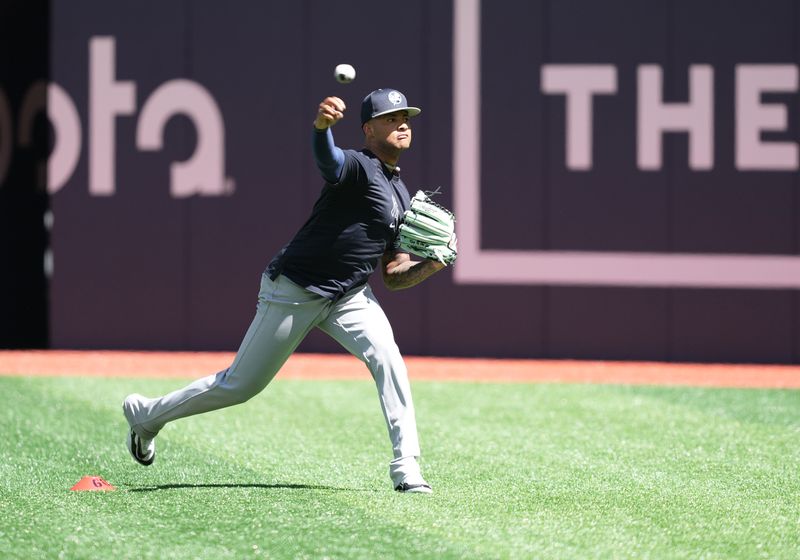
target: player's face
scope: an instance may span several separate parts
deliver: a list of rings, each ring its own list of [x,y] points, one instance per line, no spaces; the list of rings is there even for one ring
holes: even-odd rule
[[[371,129],[371,133],[375,140],[397,150],[404,150],[409,148],[411,143],[412,135],[407,111],[399,111],[374,118],[369,123]]]

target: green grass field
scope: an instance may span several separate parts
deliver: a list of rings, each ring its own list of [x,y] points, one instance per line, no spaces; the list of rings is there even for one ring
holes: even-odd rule
[[[124,379],[0,377],[0,424],[3,442],[0,544],[1,558],[660,558],[800,558],[800,391],[637,387],[605,385],[418,383],[413,384],[423,451],[423,471],[436,492],[430,497],[392,492],[387,473],[390,450],[374,387],[368,382],[277,381],[247,404],[170,424],[159,437],[157,462],[147,469],[133,462],[124,447],[125,422],[119,405],[128,392],[156,395],[181,386],[184,382]],[[100,475],[119,488],[117,492],[72,492],[68,489],[84,475]]]

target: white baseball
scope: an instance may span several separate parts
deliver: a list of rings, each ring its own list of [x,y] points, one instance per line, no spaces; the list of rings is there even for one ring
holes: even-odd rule
[[[346,84],[352,82],[355,78],[356,72],[353,66],[349,64],[340,64],[335,67],[334,74],[335,79],[340,83]]]

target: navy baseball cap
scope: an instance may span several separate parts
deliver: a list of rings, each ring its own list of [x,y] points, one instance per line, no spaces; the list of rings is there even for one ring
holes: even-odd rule
[[[362,125],[371,119],[382,115],[398,111],[407,111],[409,118],[417,115],[421,112],[420,108],[408,106],[405,95],[397,90],[391,89],[379,89],[372,92],[365,97],[361,106],[361,121]]]

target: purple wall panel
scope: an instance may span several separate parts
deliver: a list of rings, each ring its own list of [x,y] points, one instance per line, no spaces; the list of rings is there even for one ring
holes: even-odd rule
[[[457,286],[452,288],[444,284],[445,278],[437,278],[430,281],[437,288],[436,299],[429,300],[431,305],[429,322],[423,326],[431,336],[431,353],[435,355],[481,356],[499,356],[507,358],[545,357],[544,335],[542,324],[544,313],[543,289],[533,289],[521,287],[510,287],[492,292],[487,288]]]
[[[97,1],[53,8],[52,79],[70,95],[80,116],[83,142],[77,167],[67,184],[53,195],[55,272],[51,285],[51,338],[55,347],[194,349],[235,349],[253,315],[261,271],[306,218],[322,184],[310,154],[309,135],[317,104],[328,94],[343,97],[350,113],[333,131],[340,147],[359,147],[363,142],[357,113],[363,94],[378,87],[398,87],[424,111],[414,122],[414,148],[400,160],[408,190],[442,186],[441,203],[453,207],[453,127],[456,119],[481,119],[481,251],[679,252],[798,255],[800,244],[800,181],[796,172],[738,171],[734,163],[736,63],[798,63],[800,12],[790,0],[771,3],[737,0],[721,8],[715,2],[613,0],[600,3],[585,0],[481,2],[480,115],[454,113],[453,68],[453,13],[470,3],[416,0],[405,3],[399,20],[395,2],[337,1],[333,26],[328,6],[309,0],[298,2],[143,2],[122,7]],[[372,284],[393,324],[400,349],[409,354],[521,357],[796,362],[800,357],[800,301],[796,290],[677,288],[456,282],[452,269],[411,290],[390,294],[376,276]],[[662,169],[642,171],[637,160],[637,68],[646,63],[663,69],[665,103],[687,102],[689,64],[714,66],[714,168],[703,171],[689,168],[687,133],[664,134]],[[175,114],[164,127],[162,150],[141,150],[136,139],[144,106],[166,82],[189,79],[209,93],[224,121],[225,177],[231,177],[232,190],[182,198],[170,193],[170,165],[191,159],[201,140],[192,118]],[[135,110],[115,118],[115,193],[108,197],[90,193],[89,42],[101,34],[115,37],[116,80],[136,84]],[[593,97],[591,169],[567,168],[566,96],[542,93],[541,68],[547,64],[602,64],[616,71],[616,92]],[[788,130],[764,135],[766,140],[797,143],[800,133],[799,93],[767,94],[762,101],[783,104],[789,117]],[[334,65],[351,62],[359,73],[354,85],[339,85],[331,78]],[[334,342],[315,332],[300,346],[303,351],[339,351]]]
[[[224,197],[192,198],[184,202],[188,210],[187,241],[189,245],[187,289],[186,297],[188,301],[187,345],[196,348],[228,349],[237,347],[254,313],[261,275],[272,255],[280,249],[306,217],[307,198],[303,179],[310,162],[307,124],[313,117],[313,108],[304,103],[302,92],[306,74],[302,60],[305,34],[289,31],[302,29],[305,22],[305,10],[302,2],[241,2],[233,12],[227,4],[211,2],[189,3],[191,29],[189,77],[205,85],[219,99],[226,123],[227,174],[235,181],[234,194]]]
[[[543,29],[542,3],[512,3],[502,4],[485,2],[482,6],[483,28],[495,31],[482,34],[481,54],[484,65],[481,72],[482,101],[480,119],[481,123],[482,167],[481,219],[482,245],[488,248],[530,249],[543,247],[546,222],[542,176],[544,147],[542,129],[543,115],[541,98],[537,95],[538,81],[536,69],[542,60],[542,35]],[[538,287],[505,287],[453,285],[438,278],[430,284],[435,290],[430,300],[431,352],[458,355],[520,357],[544,354],[543,289]],[[439,141],[434,144],[441,152],[440,165],[451,166],[452,152],[443,151],[452,144],[452,130],[441,129]],[[443,75],[441,91],[452,94],[450,76]],[[442,203],[452,204],[452,191],[459,186],[444,184],[450,189]],[[472,115],[454,114],[452,119],[471,119]],[[432,51],[451,53],[446,44]],[[452,42],[452,29],[441,35]]]
[[[794,210],[793,218],[793,245],[790,253],[800,256],[800,174],[794,172],[792,186],[792,206]],[[792,363],[800,363],[800,291],[795,290],[792,294],[793,324],[792,323],[793,352]],[[800,10],[795,2],[791,20],[794,25],[794,40],[792,52],[792,59],[796,64],[800,59],[800,22]],[[800,113],[795,105],[790,124],[796,130],[800,130]]]
[[[84,126],[82,157],[70,182],[51,198],[55,221],[52,240],[56,264],[51,289],[51,330],[54,347],[180,347],[184,342],[186,307],[184,293],[187,271],[184,265],[186,205],[170,198],[165,185],[170,160],[181,159],[185,151],[172,140],[181,136],[180,123],[171,130],[163,152],[143,153],[135,149],[136,117],[127,115],[116,119],[116,195],[107,197],[93,197],[88,194],[89,37],[108,34],[116,37],[116,80],[136,81],[136,108],[162,82],[184,72],[185,18],[177,5],[163,6],[156,2],[139,4],[126,10],[100,2],[90,2],[78,9],[54,3],[53,80],[65,88],[74,100]]]
[[[723,291],[685,290],[675,295],[672,311],[674,317],[673,326],[673,353],[682,360],[706,362],[710,361],[731,362],[779,362],[790,363],[797,360],[793,347],[796,324],[796,310],[792,305],[795,294],[778,291],[763,292],[730,290]]]
[[[547,308],[550,321],[547,332],[549,353],[553,356],[566,358],[585,359],[669,360],[669,313],[671,301],[668,290],[644,289],[596,288],[562,288],[550,288]]]
[[[687,252],[790,253],[796,249],[792,237],[796,216],[793,206],[795,189],[793,173],[766,171],[738,171],[735,164],[735,65],[759,63],[784,64],[794,62],[795,27],[792,21],[794,1],[771,2],[769,11],[757,3],[739,0],[727,4],[723,16],[712,3],[675,2],[671,19],[676,39],[671,42],[674,61],[672,79],[664,82],[673,98],[685,100],[688,92],[687,73],[689,64],[711,64],[715,71],[715,167],[706,173],[688,169],[685,136],[669,145],[669,160],[674,184],[674,250]],[[799,94],[767,94],[764,101],[785,103],[786,108],[794,114],[800,100]],[[789,118],[790,129],[783,133],[765,133],[765,138],[781,141],[797,140],[800,130]]]
[[[547,128],[549,156],[547,162],[549,248],[556,250],[635,251],[662,251],[668,249],[668,216],[664,211],[669,189],[667,176],[662,173],[642,173],[637,169],[636,154],[637,93],[636,68],[638,64],[665,61],[667,38],[664,3],[617,0],[598,3],[570,0],[549,3],[547,62],[553,64],[615,64],[617,76],[616,94],[594,95],[593,157],[590,170],[578,171],[566,168],[564,147],[566,122],[564,96],[547,95]]]
[[[467,286],[454,284],[452,270],[446,270],[417,288],[424,303],[417,326],[422,336],[421,352],[429,354],[472,356],[498,356],[509,357],[542,356],[544,351],[543,336],[543,289],[538,287],[521,287]],[[532,238],[536,242],[536,229],[542,215],[536,184],[527,173],[520,175],[524,163],[536,161],[540,154],[523,144],[516,144],[498,135],[518,132],[519,128],[481,117],[484,125],[489,127],[487,145],[497,144],[505,149],[492,151],[491,158],[500,158],[486,180],[490,192],[497,196],[486,197],[487,207],[483,210],[497,217],[483,237],[484,244],[492,244],[495,240],[530,247]],[[427,81],[432,118],[425,130],[430,136],[430,150],[426,152],[426,184],[443,186],[442,203],[452,208],[455,185],[452,178],[453,120],[470,115],[453,115],[452,74],[440,70],[451,66],[452,48],[452,11],[449,2],[430,2],[429,59]],[[529,30],[537,29],[536,12],[531,12],[528,3],[508,4],[513,16],[504,22],[492,21],[488,25],[498,33],[484,41],[484,53],[493,52],[505,60],[517,60],[531,54],[517,49],[531,40],[521,36],[536,36]],[[501,94],[525,79],[501,64],[489,67],[489,78],[482,82],[494,87],[493,92]],[[510,104],[507,96],[503,96],[493,108],[502,112]],[[529,26],[523,33],[518,33],[514,26],[524,17]],[[493,5],[486,3],[483,12],[485,17],[494,18]],[[534,125],[534,134],[528,139],[535,145],[542,145]],[[534,113],[525,118],[538,119]]]
[[[505,61],[483,65],[481,76],[482,97],[481,130],[482,162],[481,225],[483,246],[487,248],[522,249],[542,249],[546,244],[548,219],[546,208],[548,191],[545,184],[546,154],[543,99],[539,93],[538,68],[544,60],[543,39],[546,29],[542,3],[494,3],[484,2],[482,15],[484,29],[503,31],[483,34],[482,57],[484,61]],[[470,118],[467,114],[455,118]]]
[[[616,68],[616,93],[593,96],[592,160],[590,169],[577,171],[566,167],[566,102],[564,96],[547,96],[547,174],[549,230],[549,248],[557,250],[630,251],[663,251],[669,248],[669,215],[665,210],[670,191],[668,176],[663,173],[641,173],[637,165],[637,65],[666,59],[668,29],[665,23],[665,4],[616,0],[611,2],[591,3],[577,1],[551,2],[548,17],[547,62],[551,64],[582,64],[607,65],[612,61]],[[555,287],[547,291],[547,352],[549,356],[579,358],[668,359],[667,327],[669,299],[667,290],[569,287]]]
[[[798,216],[795,203],[797,192],[796,173],[736,170],[735,156],[735,65],[746,63],[795,63],[796,27],[793,22],[794,4],[791,0],[771,3],[768,11],[757,3],[740,0],[727,4],[723,17],[713,4],[676,1],[671,18],[676,40],[671,41],[674,60],[673,80],[668,89],[673,97],[685,99],[688,91],[686,69],[689,64],[712,64],[715,70],[715,158],[713,171],[698,172],[688,169],[686,142],[672,142],[668,147],[674,197],[672,202],[674,250],[686,252],[798,254],[794,237]],[[796,327],[795,294],[785,291],[763,292],[735,291],[723,292],[679,290],[673,296],[672,353],[681,359],[708,361],[790,361],[798,359],[792,333]],[[796,94],[767,94],[763,101],[784,103],[795,115],[800,97]],[[783,133],[765,133],[764,138],[780,141],[797,140],[799,131],[795,119],[789,118],[790,129]]]

